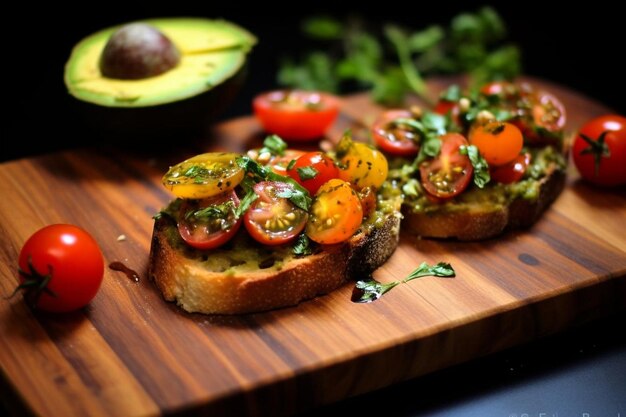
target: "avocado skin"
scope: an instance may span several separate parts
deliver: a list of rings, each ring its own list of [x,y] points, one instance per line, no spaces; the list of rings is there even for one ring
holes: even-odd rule
[[[78,100],[73,101],[75,109],[82,119],[86,128],[90,134],[112,143],[133,140],[147,141],[155,139],[178,138],[182,136],[191,136],[203,133],[210,124],[226,110],[233,101],[243,84],[247,74],[247,65],[243,65],[232,77],[213,88],[188,99],[167,103],[155,106],[131,108],[101,106],[87,102]]]

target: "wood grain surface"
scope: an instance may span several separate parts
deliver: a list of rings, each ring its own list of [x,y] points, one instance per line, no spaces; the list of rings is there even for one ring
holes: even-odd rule
[[[71,151],[0,164],[0,377],[3,400],[16,415],[65,416],[285,415],[372,390],[515,345],[624,308],[626,304],[626,191],[602,190],[580,182],[571,168],[566,190],[533,228],[479,243],[464,243],[416,239],[404,234],[395,255],[374,276],[383,282],[402,278],[421,262],[450,261],[458,273],[455,279],[423,278],[397,288],[372,304],[355,304],[350,301],[352,285],[294,307],[265,313],[231,317],[188,314],[164,300],[145,275],[154,214],[172,198],[159,182],[168,166],[200,152],[215,148],[242,149],[259,143],[262,133],[253,118],[241,118],[217,125],[203,141],[174,140],[167,148],[137,146],[133,149],[105,148]],[[57,222],[77,224],[91,233],[100,244],[107,264],[118,260],[141,273],[139,284],[107,268],[101,290],[89,306],[72,314],[52,315],[31,311],[19,297],[5,299],[16,285],[17,256],[24,241],[41,226]],[[380,110],[362,94],[344,99],[342,114],[328,136],[335,139],[348,127],[359,136]],[[570,132],[590,117],[607,112],[607,108],[560,86],[533,80],[562,99],[568,109]],[[431,81],[432,90],[441,89],[446,81]],[[116,239],[124,233],[126,241]]]

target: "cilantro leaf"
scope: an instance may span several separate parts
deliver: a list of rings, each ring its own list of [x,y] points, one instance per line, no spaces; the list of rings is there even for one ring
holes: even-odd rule
[[[365,303],[372,302],[380,298],[381,296],[400,284],[406,283],[411,280],[426,276],[447,277],[455,277],[456,274],[450,263],[440,262],[433,266],[428,265],[426,262],[422,262],[418,268],[413,271],[406,277],[402,280],[398,280],[387,283],[382,283],[371,277],[365,280],[358,280],[354,287],[351,300],[357,303]]]
[[[284,156],[287,148],[287,143],[278,136],[276,135],[271,135],[266,137],[263,143],[263,146],[259,152],[260,154],[266,152],[270,153],[271,155],[278,156]]]
[[[422,123],[429,134],[434,134],[441,135],[446,133],[446,120],[445,116],[432,112],[424,112],[421,118]]]
[[[343,21],[326,17],[317,17],[306,20],[302,26],[303,33],[321,44],[319,50],[306,53],[301,60],[284,60],[277,75],[280,84],[293,88],[313,89],[334,92],[344,92],[360,88],[368,88],[374,100],[386,104],[401,104],[408,93],[415,93],[427,102],[432,100],[423,77],[435,74],[465,73],[470,75],[470,86],[488,81],[515,78],[521,71],[519,50],[516,46],[504,42],[507,33],[505,24],[495,10],[489,7],[484,7],[472,13],[461,13],[446,26],[433,25],[418,29],[402,28],[391,23],[380,28],[355,16]]]
[[[442,141],[436,136],[428,136],[423,142],[418,153],[418,155],[413,164],[413,166],[417,168],[421,162],[429,158],[435,158],[439,153],[442,145]]]
[[[422,262],[419,267],[410,273],[402,282],[405,283],[411,280],[426,276],[449,277],[453,277],[456,275],[454,270],[449,263],[440,262],[433,266],[428,265],[426,262]]]
[[[310,166],[306,166],[304,167],[300,167],[296,169],[297,172],[299,176],[300,180],[304,181],[306,180],[313,179],[320,173],[314,167]]]
[[[312,38],[324,40],[340,39],[343,35],[343,26],[340,21],[327,16],[314,16],[304,21],[302,25],[302,31],[307,35]]]
[[[234,212],[235,208],[234,203],[231,199],[221,204],[214,205],[210,205],[204,208],[197,210],[192,209],[187,212],[184,217],[186,220],[205,221],[212,219],[225,219],[230,214]]]
[[[303,256],[310,255],[312,252],[311,243],[308,237],[303,233],[301,233],[296,240],[292,250],[295,255],[299,256]]]
[[[249,189],[241,200],[240,205],[236,208],[235,213],[238,218],[242,216],[251,206],[259,197],[254,191],[253,189]]]
[[[439,42],[443,40],[445,36],[445,33],[442,27],[438,25],[432,25],[425,29],[414,33],[409,37],[408,42],[410,47],[413,52],[423,52],[427,51],[435,46]]]
[[[365,303],[374,301],[380,298],[384,294],[392,289],[402,282],[400,281],[395,281],[385,284],[379,282],[371,278],[370,279],[357,281],[352,296],[352,302]]]
[[[311,204],[312,204],[312,199],[308,191],[293,179],[290,177],[280,175],[275,173],[268,167],[263,166],[247,156],[243,156],[236,159],[237,164],[249,174],[254,182],[269,181],[275,181],[289,184],[292,186],[293,190],[289,192],[289,196],[280,196],[286,198],[287,198],[296,206],[308,212]]]
[[[475,145],[471,145],[467,146],[464,145],[460,147],[459,152],[463,155],[467,155],[474,169],[473,180],[476,186],[482,188],[490,181],[489,166],[487,162],[480,154],[477,147]]]
[[[445,91],[441,93],[440,98],[443,100],[453,102],[458,102],[458,101],[461,97],[461,89],[459,85],[457,84],[451,84]]]

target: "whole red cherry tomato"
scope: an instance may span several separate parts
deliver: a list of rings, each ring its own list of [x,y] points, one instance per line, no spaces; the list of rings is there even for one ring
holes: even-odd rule
[[[582,127],[574,142],[572,153],[574,162],[581,175],[584,179],[596,184],[606,186],[612,186],[626,183],[626,117],[615,115],[604,115],[591,120]]]
[[[23,290],[25,299],[35,308],[52,312],[66,312],[78,309],[88,304],[95,296],[101,284],[104,271],[104,265],[102,253],[96,241],[84,230],[76,226],[67,224],[53,224],[45,227],[37,231],[26,241],[21,250],[18,261],[20,284],[16,290]]]

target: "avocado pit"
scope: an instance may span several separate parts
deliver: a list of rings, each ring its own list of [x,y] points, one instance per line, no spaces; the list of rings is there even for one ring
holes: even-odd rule
[[[127,80],[134,80],[152,77],[168,71],[177,66],[180,61],[180,52],[167,36],[153,26],[143,23],[132,23],[123,26],[112,34],[104,48],[99,63],[100,71],[104,77]]]

